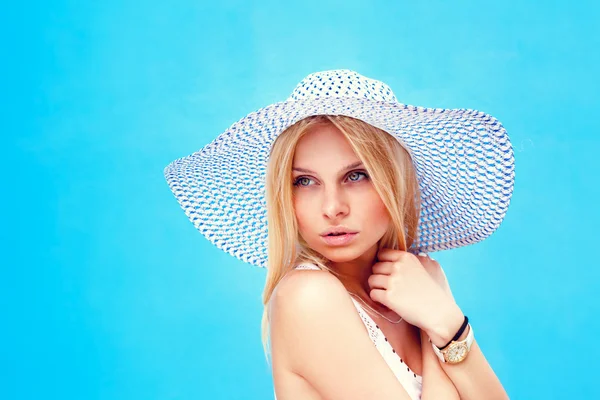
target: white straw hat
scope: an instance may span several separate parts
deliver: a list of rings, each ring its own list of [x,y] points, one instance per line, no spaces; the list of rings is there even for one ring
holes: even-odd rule
[[[286,101],[274,103],[244,117],[199,151],[170,163],[164,171],[168,184],[191,222],[214,245],[241,260],[260,267],[267,267],[267,226],[265,190],[266,167],[272,144],[280,133],[298,121],[312,115],[344,115],[359,119],[392,134],[410,152],[417,172],[421,194],[421,210],[417,239],[411,251],[429,252],[460,247],[483,240],[496,230],[505,216],[514,187],[514,159],[512,146],[503,126],[492,116],[476,110],[415,107],[399,103],[389,87],[382,82],[365,77],[351,70],[332,70],[310,74],[299,83]]]

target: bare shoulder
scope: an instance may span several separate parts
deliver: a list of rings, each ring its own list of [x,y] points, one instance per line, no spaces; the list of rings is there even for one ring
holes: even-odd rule
[[[271,336],[273,352],[283,352],[289,369],[306,380],[322,397],[329,398],[360,399],[368,398],[389,399],[409,399],[408,395],[371,341],[349,295],[340,281],[329,272],[316,270],[293,270],[278,285],[273,294],[271,309]]]
[[[326,297],[321,300],[316,299],[316,301],[326,300],[330,296],[337,297],[346,293],[345,289],[341,282],[333,275],[327,271],[321,270],[292,270],[279,282],[273,294],[274,300],[277,303],[287,305],[298,301],[302,304],[304,300],[315,301],[314,295],[319,294]],[[324,289],[328,291],[323,293]]]
[[[333,275],[327,271],[319,270],[292,270],[280,281],[273,293],[271,301],[271,324],[272,336],[277,335],[284,338],[285,347],[295,347],[300,338],[292,332],[298,328],[305,330],[312,329],[320,329],[319,325],[314,327],[314,322],[326,315],[330,317],[342,308],[349,308],[351,300],[347,299],[347,293],[341,282]]]

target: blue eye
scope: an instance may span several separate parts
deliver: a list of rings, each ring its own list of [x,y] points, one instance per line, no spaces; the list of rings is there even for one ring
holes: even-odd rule
[[[303,185],[299,183],[303,180],[308,180],[310,181],[311,179],[307,177],[299,177],[298,180],[297,178],[293,184],[293,185],[297,187],[300,186],[309,186],[307,185]]]
[[[361,171],[354,171],[349,174],[348,173],[349,180],[353,182],[357,182],[361,180],[359,179],[350,179],[350,176],[355,175],[362,175],[366,178],[368,178],[367,174]]]
[[[351,182],[359,182],[363,180],[364,179],[360,179],[361,174],[367,180],[368,176],[365,172],[361,171],[352,171],[347,175],[347,179]],[[307,183],[308,184],[302,184],[301,182],[311,181],[313,180],[305,176],[300,176],[302,177],[298,177],[294,182],[293,185],[297,187],[304,187],[311,186]],[[353,180],[352,177],[357,177]]]

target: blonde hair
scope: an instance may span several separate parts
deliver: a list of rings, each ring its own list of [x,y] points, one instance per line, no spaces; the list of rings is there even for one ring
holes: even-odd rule
[[[355,153],[363,163],[372,183],[389,213],[391,221],[390,228],[380,240],[379,249],[383,247],[407,251],[416,242],[417,228],[420,209],[420,202],[417,177],[409,153],[396,139],[386,132],[360,120],[345,116],[318,115],[306,118],[289,127],[279,135],[272,147],[266,173],[266,197],[268,228],[268,270],[262,297],[264,308],[261,326],[261,335],[264,351],[268,363],[269,321],[269,304],[273,291],[286,273],[300,263],[313,263],[335,274],[327,265],[327,259],[309,247],[299,234],[293,203],[292,164],[297,143],[302,137],[319,124],[332,124],[346,137]]]

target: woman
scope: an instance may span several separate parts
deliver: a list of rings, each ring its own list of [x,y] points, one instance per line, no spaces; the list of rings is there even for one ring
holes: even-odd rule
[[[287,101],[258,110],[239,121],[203,150],[169,165],[164,174],[191,221],[217,246],[251,264],[269,268],[264,292],[263,343],[266,347],[270,335],[275,395],[279,399],[503,399],[508,397],[477,344],[471,325],[454,300],[440,265],[424,253],[476,243],[490,235],[499,225],[508,207],[514,180],[512,147],[502,126],[490,116],[476,111],[428,109],[400,105],[387,85],[346,69],[311,74],[300,83]]]

